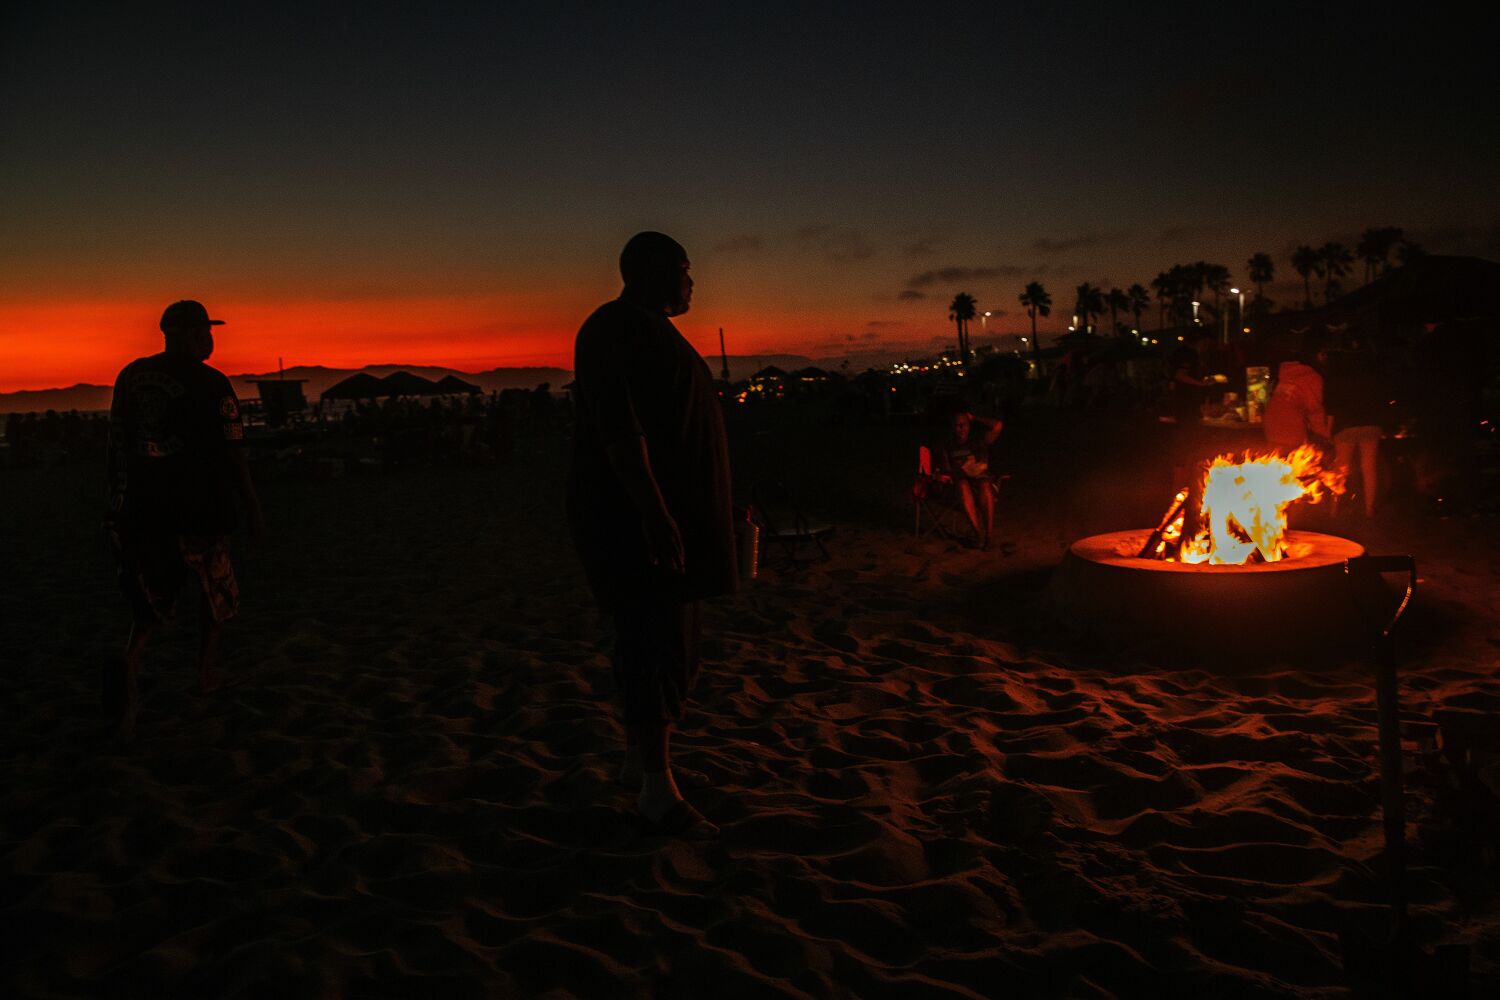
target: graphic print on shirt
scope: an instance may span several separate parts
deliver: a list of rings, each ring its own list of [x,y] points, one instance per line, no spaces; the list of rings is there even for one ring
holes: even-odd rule
[[[181,453],[186,448],[186,442],[179,429],[173,426],[173,413],[187,389],[176,379],[164,372],[148,371],[138,375],[130,389],[136,417],[135,444],[137,454],[153,457],[164,457]]]

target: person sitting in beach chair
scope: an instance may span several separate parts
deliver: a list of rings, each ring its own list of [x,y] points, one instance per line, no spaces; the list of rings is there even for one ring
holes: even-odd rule
[[[947,430],[931,445],[931,485],[939,491],[950,490],[965,513],[980,548],[988,550],[991,544],[1000,477],[991,472],[989,450],[1003,430],[1003,421],[995,418],[980,417],[959,406],[946,422]]]

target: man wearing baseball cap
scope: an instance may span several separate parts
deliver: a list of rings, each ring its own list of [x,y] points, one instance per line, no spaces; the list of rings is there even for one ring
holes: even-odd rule
[[[106,520],[120,568],[120,582],[132,610],[132,626],[124,656],[105,665],[102,695],[103,707],[125,741],[133,736],[137,707],[137,678],[146,645],[157,626],[169,619],[178,591],[190,584],[201,596],[198,667],[200,692],[212,690],[220,626],[237,610],[238,588],[229,557],[228,536],[236,525],[235,496],[244,507],[252,539],[260,538],[263,517],[243,451],[243,430],[237,398],[227,377],[206,363],[213,350],[212,327],[225,321],[211,318],[202,303],[186,299],[166,307],[160,322],[165,350],[130,362],[116,378],[111,408],[108,457],[109,511]]]

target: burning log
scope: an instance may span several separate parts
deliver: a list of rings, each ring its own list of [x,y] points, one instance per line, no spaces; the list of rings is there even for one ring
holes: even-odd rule
[[[1190,502],[1191,490],[1179,491],[1157,529],[1149,535],[1138,557],[1195,564],[1236,565],[1277,562],[1286,557],[1287,507],[1298,499],[1318,503],[1326,492],[1343,493],[1343,474],[1323,467],[1321,451],[1306,444],[1288,455],[1274,454],[1257,456],[1247,452],[1239,461],[1227,453],[1209,462],[1203,474],[1201,498]],[[1193,525],[1190,538],[1187,525]]]
[[[1175,522],[1178,536],[1177,541],[1180,546],[1180,534],[1184,510],[1190,491],[1185,487],[1176,494],[1173,503],[1156,528],[1151,533],[1138,554],[1140,558],[1167,558],[1165,537]]]

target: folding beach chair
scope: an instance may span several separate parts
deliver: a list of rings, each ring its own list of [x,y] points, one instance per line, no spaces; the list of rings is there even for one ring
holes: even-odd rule
[[[933,470],[931,448],[919,445],[917,470],[912,487],[916,538],[932,534],[938,537],[956,540],[971,536],[973,532],[962,506],[957,487],[949,477],[936,475]],[[1003,475],[985,481],[985,488],[993,490],[998,498],[1001,483],[1010,475]],[[927,523],[924,529],[924,516]]]
[[[917,469],[911,491],[915,515],[915,535],[919,538],[931,533],[943,538],[957,538],[961,536],[954,526],[955,519],[966,525],[965,515],[959,502],[956,490],[950,481],[936,476],[933,471],[931,449],[924,445],[919,447]],[[924,530],[924,515],[927,523]]]

